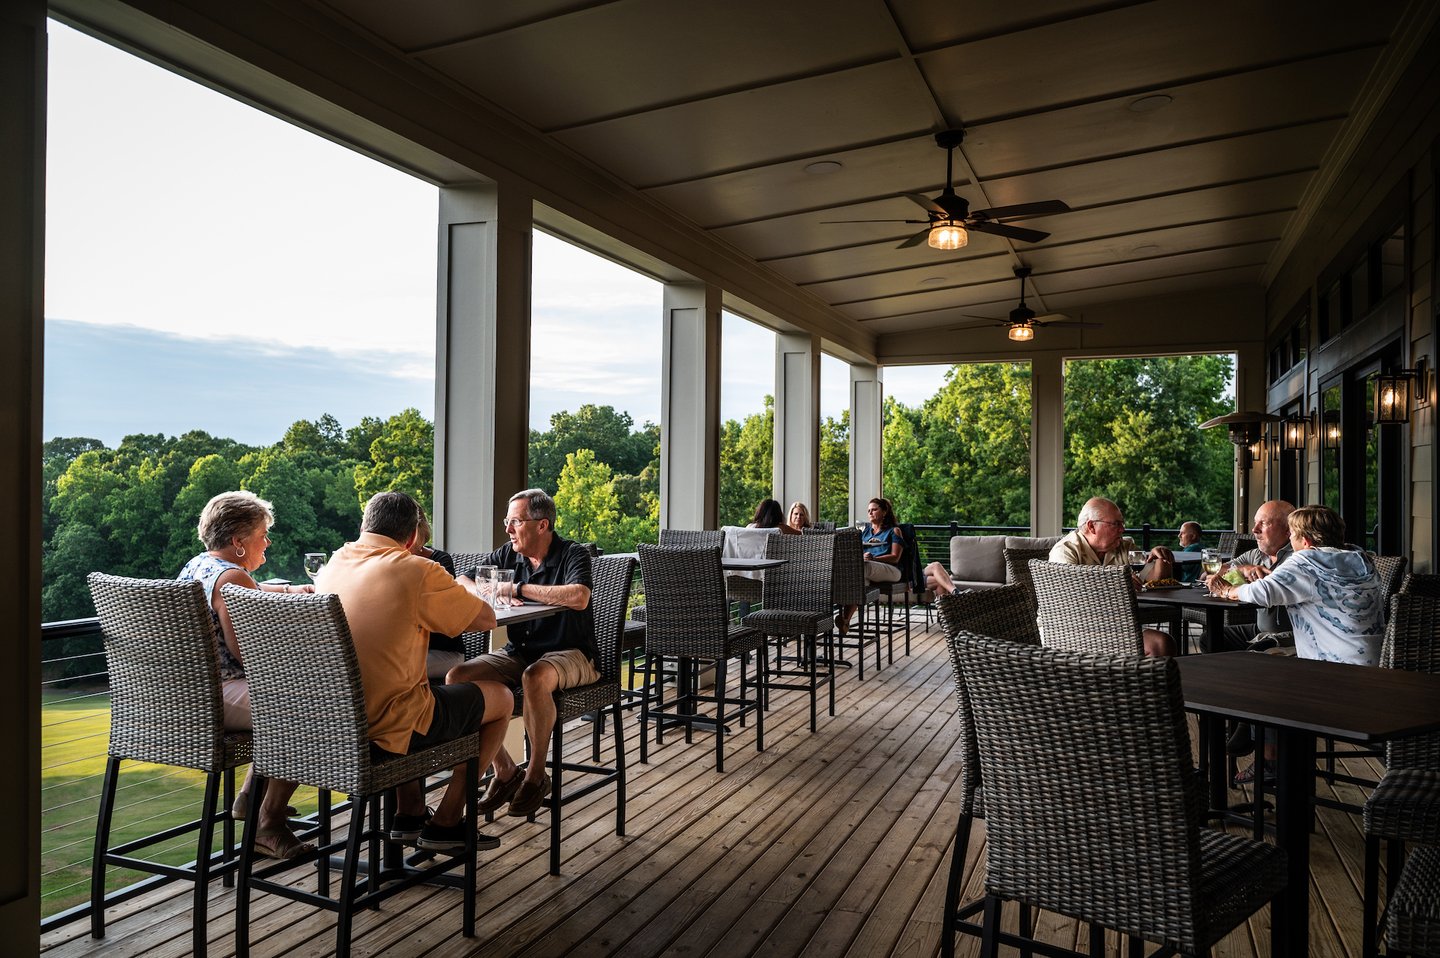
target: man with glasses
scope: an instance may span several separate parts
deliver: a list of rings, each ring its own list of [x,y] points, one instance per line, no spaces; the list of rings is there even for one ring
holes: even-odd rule
[[[509,540],[480,563],[515,572],[508,594],[497,596],[495,602],[530,602],[563,607],[564,611],[538,620],[507,626],[509,643],[503,650],[479,656],[451,669],[446,682],[497,681],[523,690],[523,722],[536,756],[522,772],[502,744],[493,761],[494,777],[478,809],[488,815],[509,802],[509,816],[526,817],[537,811],[551,787],[543,759],[557,718],[553,695],[554,691],[599,682],[593,624],[589,608],[592,581],[590,552],[583,546],[555,534],[556,505],[542,489],[527,489],[511,497],[504,525]]]
[[[1133,541],[1124,535],[1125,525],[1122,512],[1115,503],[1105,498],[1093,497],[1084,504],[1077,520],[1077,528],[1059,540],[1052,549],[1048,557],[1051,562],[1088,566],[1129,565],[1129,550],[1135,549]],[[1146,656],[1172,655],[1174,650],[1169,634],[1152,628],[1143,631],[1143,645]]]

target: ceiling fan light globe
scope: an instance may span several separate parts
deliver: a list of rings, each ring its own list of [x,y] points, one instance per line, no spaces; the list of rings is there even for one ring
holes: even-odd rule
[[[968,243],[968,233],[962,226],[955,224],[941,224],[933,227],[930,231],[927,242],[930,247],[943,250],[955,250],[965,247]]]
[[[1014,341],[1021,342],[1031,341],[1034,337],[1034,328],[1028,325],[1021,324],[1009,327],[1007,334],[1008,338]]]

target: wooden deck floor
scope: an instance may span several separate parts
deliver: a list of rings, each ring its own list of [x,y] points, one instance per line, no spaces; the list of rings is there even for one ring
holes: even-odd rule
[[[725,774],[713,772],[713,738],[698,733],[692,746],[673,734],[644,767],[638,763],[638,721],[629,728],[630,783],[627,837],[615,837],[613,792],[603,792],[565,810],[563,876],[547,875],[548,831],[544,824],[501,819],[490,829],[504,841],[500,850],[481,854],[478,938],[461,938],[457,891],[414,889],[355,919],[356,956],[480,956],[812,955],[819,956],[934,955],[957,806],[954,701],[948,661],[938,630],[926,633],[918,616],[914,652],[861,682],[847,669],[838,682],[836,718],[821,717],[818,733],[810,733],[805,695],[777,692],[766,720],[766,753],[756,754],[748,729],[728,743]],[[1311,954],[1320,956],[1358,955],[1362,846],[1356,817],[1321,809],[1313,845]],[[83,922],[49,933],[42,943],[47,958],[189,955],[189,887],[175,884],[112,910],[107,939],[93,942]],[[303,906],[259,895],[252,904],[252,953],[259,956],[328,954],[333,948],[334,918]],[[210,955],[233,955],[234,892],[213,882],[210,898]],[[1268,955],[1268,916],[1265,911],[1216,947],[1218,956]],[[1084,944],[1086,930],[1070,920],[1042,915],[1041,936],[1066,945]],[[972,892],[980,887],[974,864],[983,860],[984,828],[976,827],[968,854],[967,877]],[[1347,764],[1358,774],[1377,770],[1358,758]],[[573,746],[588,752],[589,736],[580,731]],[[959,953],[974,954],[976,941],[964,938]],[[1349,801],[1362,796],[1358,789],[1341,787]]]

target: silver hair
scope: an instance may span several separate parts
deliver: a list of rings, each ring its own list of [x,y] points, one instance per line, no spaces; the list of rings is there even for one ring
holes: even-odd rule
[[[1095,497],[1087,501],[1082,508],[1077,519],[1077,527],[1083,527],[1086,522],[1099,519],[1099,514],[1106,504],[1117,513],[1121,512],[1119,508],[1113,501],[1099,497]]]
[[[552,532],[555,526],[557,511],[555,503],[552,497],[542,489],[532,488],[521,491],[510,497],[509,502],[524,501],[526,506],[526,517],[533,520],[548,519]]]
[[[227,547],[234,538],[246,536],[263,524],[266,529],[274,522],[273,504],[248,491],[234,491],[221,493],[213,497],[202,510],[197,527],[197,534],[207,550],[216,551]]]

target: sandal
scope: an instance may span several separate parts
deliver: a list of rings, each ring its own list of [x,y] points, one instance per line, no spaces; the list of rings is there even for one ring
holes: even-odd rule
[[[1237,787],[1254,783],[1257,765],[1261,765],[1258,760],[1239,772],[1234,777],[1233,784]],[[1263,782],[1267,787],[1272,788],[1276,785],[1276,770],[1270,760],[1264,760]]]
[[[313,851],[316,846],[312,843],[300,841],[288,828],[278,832],[257,832],[254,840],[256,852],[266,857],[279,860],[291,860]]]
[[[250,796],[248,790],[242,790],[237,793],[231,808],[231,818],[236,821],[245,821],[248,815],[250,804]],[[298,809],[287,805],[285,812],[286,818],[295,818],[298,814]]]

